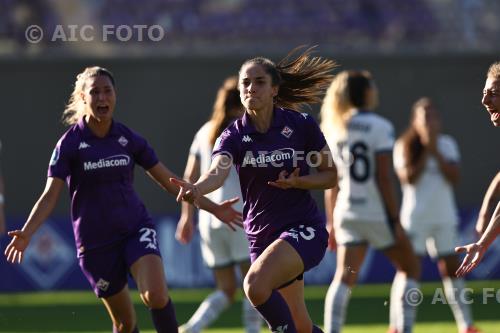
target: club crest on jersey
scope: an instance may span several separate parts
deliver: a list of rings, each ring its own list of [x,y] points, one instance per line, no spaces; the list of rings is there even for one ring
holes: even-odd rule
[[[125,137],[121,136],[118,140],[119,143],[124,147],[128,144],[128,140]]]
[[[287,138],[290,138],[293,132],[293,130],[287,126],[286,126],[282,129],[281,134]]]

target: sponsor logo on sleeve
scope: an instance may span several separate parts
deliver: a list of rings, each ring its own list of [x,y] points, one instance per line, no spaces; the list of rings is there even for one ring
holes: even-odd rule
[[[52,166],[56,165],[60,155],[59,148],[60,147],[56,147],[53,151],[49,164]]]

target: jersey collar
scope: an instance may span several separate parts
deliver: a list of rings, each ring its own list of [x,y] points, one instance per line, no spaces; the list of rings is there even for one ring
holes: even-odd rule
[[[84,117],[82,117],[78,120],[77,124],[82,133],[82,137],[87,138],[96,137],[92,131],[90,129],[84,119]],[[117,129],[116,124],[114,120],[112,120],[112,124],[111,125],[110,130],[106,136],[107,137],[117,134]]]
[[[284,110],[281,108],[275,107],[273,110],[273,115],[270,128],[280,127],[284,126],[285,122],[284,117]],[[245,112],[242,118],[242,127],[241,134],[260,133],[255,128],[252,122],[250,117],[247,112]]]

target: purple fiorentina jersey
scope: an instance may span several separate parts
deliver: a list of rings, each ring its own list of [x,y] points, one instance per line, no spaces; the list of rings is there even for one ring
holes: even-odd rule
[[[48,170],[48,177],[56,177],[65,180],[68,184],[71,201],[71,214],[76,245],[79,255],[89,250],[104,246],[122,239],[143,226],[152,224],[151,219],[141,201],[133,189],[133,173],[135,162],[147,170],[158,164],[158,159],[146,140],[118,122],[113,122],[109,132],[105,138],[99,138],[93,134],[82,118],[78,123],[72,126],[59,140],[52,156]]]
[[[244,205],[245,228],[250,244],[251,249],[266,247],[273,241],[278,238],[281,232],[296,225],[316,225],[324,222],[315,203],[308,190],[296,189],[283,190],[267,184],[277,179],[280,172],[284,170],[290,173],[299,166],[301,176],[309,174],[309,167],[306,161],[308,156],[322,150],[326,144],[325,138],[314,119],[308,114],[279,108],[275,108],[271,125],[267,133],[260,133],[256,131],[247,113],[240,119],[236,121],[225,130],[218,139],[214,148],[213,156],[223,154],[232,157],[239,175]]]

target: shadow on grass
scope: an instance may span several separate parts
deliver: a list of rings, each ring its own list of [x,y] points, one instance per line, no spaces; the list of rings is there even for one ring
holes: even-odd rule
[[[55,332],[111,331],[111,322],[103,305],[95,304],[86,305],[0,306],[0,332]],[[388,320],[389,306],[387,298],[377,297],[357,297],[350,300],[346,324],[355,324],[359,325],[372,324],[386,324]],[[418,311],[418,322],[454,321],[448,305],[444,304],[431,304],[432,299],[425,299]],[[500,311],[500,304],[495,301],[485,305],[481,304],[483,300],[479,297],[474,299],[472,306],[476,320],[496,320]],[[241,328],[241,302],[239,301],[232,306],[211,326],[222,328]],[[175,305],[178,322],[184,324],[200,303],[178,301]],[[309,300],[308,305],[309,311],[314,322],[322,325],[323,319],[323,300]],[[153,330],[149,312],[145,307],[136,305],[139,327],[144,330]]]

